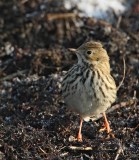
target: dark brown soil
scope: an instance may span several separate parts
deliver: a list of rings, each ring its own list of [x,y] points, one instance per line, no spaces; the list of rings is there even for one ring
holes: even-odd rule
[[[126,12],[122,17],[115,17],[114,25],[104,21],[86,17],[80,17],[76,8],[67,11],[64,7],[61,2],[47,1],[45,4],[43,0],[22,1],[12,0],[0,1],[0,95],[0,159],[5,160],[63,160],[118,160],[139,160],[139,6],[139,1],[136,1],[131,10]],[[115,110],[107,114],[112,130],[112,134],[108,136],[106,132],[98,132],[103,125],[103,119],[101,118],[94,122],[84,122],[82,131],[83,135],[83,142],[80,143],[75,140],[78,131],[79,121],[79,116],[68,111],[63,103],[60,92],[62,72],[68,70],[76,61],[76,56],[68,52],[68,47],[79,47],[84,41],[94,40],[101,41],[108,52],[111,59],[110,61],[112,70],[112,74],[118,86],[123,76],[123,57],[125,57],[126,65],[126,77],[119,91],[117,101],[112,105],[120,106]]]

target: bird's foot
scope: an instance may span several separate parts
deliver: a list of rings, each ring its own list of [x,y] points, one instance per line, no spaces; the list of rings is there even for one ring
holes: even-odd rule
[[[106,129],[107,133],[110,133],[111,131],[109,123],[105,121],[104,125]]]
[[[80,133],[79,132],[77,138],[78,142],[82,142],[82,134]]]
[[[108,133],[109,133],[113,130],[111,129],[110,128],[109,123],[106,123],[105,121],[104,126],[104,127],[100,129],[99,128],[99,132],[102,132],[106,130],[107,132]]]

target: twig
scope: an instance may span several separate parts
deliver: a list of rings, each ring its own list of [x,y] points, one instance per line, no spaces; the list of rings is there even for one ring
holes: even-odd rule
[[[44,154],[48,154],[40,147],[39,148]]]
[[[21,70],[23,71],[18,71],[15,73],[14,73],[2,78],[0,78],[0,81],[9,80],[15,77],[15,76],[19,76],[25,73],[27,70]]]
[[[73,146],[69,146],[69,149],[74,150],[87,150],[85,151],[93,150],[93,148],[91,147],[81,147]]]
[[[124,66],[123,77],[118,87],[117,88],[117,92],[121,86],[122,85],[125,78],[126,65],[125,64],[125,57],[123,57],[123,64]]]
[[[139,128],[139,124],[134,128],[133,128],[132,132],[135,132],[136,129]]]
[[[117,152],[116,156],[114,160],[118,160],[118,158],[120,155],[122,151],[122,148],[120,147]]]
[[[115,158],[114,160],[118,160],[118,156],[119,157],[122,152],[123,154],[123,149],[121,145],[120,143],[120,145]]]
[[[139,38],[137,34],[133,34],[132,32],[128,31],[125,32],[130,36],[132,36],[130,37],[137,41],[139,40]]]
[[[134,90],[133,100],[135,100],[134,107],[137,105],[137,100],[138,102],[136,95],[136,90]]]
[[[119,16],[117,21],[116,28],[118,29],[120,25],[122,18],[122,16]]]
[[[74,18],[78,16],[74,13],[55,13],[57,14],[53,13],[49,13],[48,15],[47,13],[47,17],[48,21],[51,21],[57,19],[61,19]]]

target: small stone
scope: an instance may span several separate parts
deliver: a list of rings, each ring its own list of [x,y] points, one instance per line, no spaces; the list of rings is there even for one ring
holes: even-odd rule
[[[69,138],[69,142],[72,142],[76,140],[76,138],[71,135]]]

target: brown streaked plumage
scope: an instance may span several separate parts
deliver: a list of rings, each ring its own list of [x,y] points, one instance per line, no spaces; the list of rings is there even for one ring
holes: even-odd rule
[[[105,122],[105,126],[109,134],[110,130],[109,124],[106,117],[105,112],[111,105],[115,100],[116,98],[116,87],[115,82],[110,73],[110,70],[109,57],[106,51],[103,47],[101,43],[91,41],[81,45],[77,50],[76,48],[75,52],[78,58],[78,63],[73,66],[66,74],[63,79],[62,86],[62,92],[65,102],[66,103],[68,108],[79,114],[81,118],[80,126],[78,134],[78,141],[82,141],[82,138],[81,131],[83,119],[85,120],[89,120],[92,116],[96,116],[102,113],[104,117]]]

